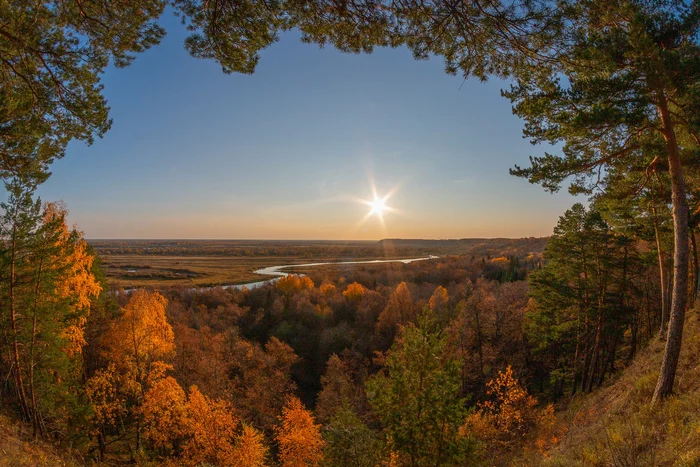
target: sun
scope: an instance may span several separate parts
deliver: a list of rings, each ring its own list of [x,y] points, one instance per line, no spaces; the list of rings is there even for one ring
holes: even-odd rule
[[[368,203],[371,208],[370,213],[371,214],[375,214],[381,217],[383,213],[387,210],[387,207],[385,203],[385,199],[383,199],[375,198],[374,201]]]
[[[383,236],[387,237],[387,215],[403,214],[400,210],[389,204],[388,204],[399,187],[395,186],[390,190],[381,194],[378,193],[372,177],[370,177],[370,190],[371,197],[367,198],[351,197],[352,201],[369,207],[369,209],[357,224],[357,229],[366,229],[365,224],[373,217],[378,223]]]

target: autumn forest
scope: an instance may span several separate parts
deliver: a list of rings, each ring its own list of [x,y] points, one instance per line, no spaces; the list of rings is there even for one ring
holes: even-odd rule
[[[696,232],[700,217],[700,2],[680,0],[449,1],[161,0],[118,2],[103,0],[0,1],[0,172],[4,185],[0,221],[0,465],[329,466],[394,466],[591,465],[608,466],[697,465],[700,461],[700,392],[699,257]],[[548,238],[379,239],[370,241],[92,240],[68,220],[70,206],[38,196],[59,159],[71,159],[71,141],[93,145],[113,125],[103,83],[105,70],[126,68],[146,50],[156,52],[166,33],[159,20],[172,12],[189,31],[184,47],[191,56],[215,62],[226,73],[255,74],[261,52],[287,31],[297,31],[303,41],[357,54],[385,48],[407,48],[416,59],[441,59],[447,73],[480,80],[498,78],[534,152],[527,166],[512,165],[510,173],[555,194],[563,186],[578,197],[559,217]],[[393,207],[375,195],[366,218],[388,223]]]

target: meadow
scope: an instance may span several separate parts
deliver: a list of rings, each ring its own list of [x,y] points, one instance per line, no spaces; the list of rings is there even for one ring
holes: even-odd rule
[[[313,262],[389,259],[399,259],[425,253],[430,247],[412,246],[387,249],[378,242],[290,241],[244,241],[240,240],[220,241],[204,240],[200,241],[124,240],[95,240],[89,242],[100,258],[103,268],[111,286],[116,288],[192,286],[199,287],[247,283],[271,278],[254,273],[260,268],[286,264],[301,264]]]
[[[430,255],[470,254],[475,255],[499,255],[504,252],[541,251],[547,239],[535,238],[513,239],[408,240],[354,241],[191,240],[89,240],[90,244],[101,260],[101,264],[112,288],[163,287],[175,287],[182,286],[201,287],[247,283],[271,278],[254,273],[258,269],[271,266],[290,264],[303,264],[313,262],[363,261],[412,258]],[[314,268],[290,268],[289,272],[310,273]],[[371,267],[367,265],[343,266],[344,270]],[[378,268],[390,270],[399,266],[387,264]]]

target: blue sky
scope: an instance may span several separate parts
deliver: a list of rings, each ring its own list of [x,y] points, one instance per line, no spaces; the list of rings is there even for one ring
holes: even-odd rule
[[[263,53],[255,75],[225,75],[215,62],[191,58],[182,46],[187,31],[167,12],[162,21],[169,33],[161,44],[141,55],[126,69],[108,69],[103,80],[114,123],[109,134],[88,147],[78,142],[70,145],[65,158],[53,164],[51,177],[39,191],[44,200],[65,200],[71,217],[89,238],[256,238],[279,239],[375,239],[387,237],[456,238],[467,237],[513,237],[549,235],[557,219],[575,201],[565,190],[554,196],[507,173],[514,164],[526,165],[528,155],[542,153],[521,137],[522,122],[511,114],[510,103],[498,93],[506,84],[495,80],[483,83],[445,74],[442,60],[415,61],[407,49],[380,49],[369,55],[351,55],[300,43],[297,32],[287,33]],[[380,196],[394,190],[387,204],[397,211],[385,213],[383,225],[358,199],[372,199],[371,179]]]

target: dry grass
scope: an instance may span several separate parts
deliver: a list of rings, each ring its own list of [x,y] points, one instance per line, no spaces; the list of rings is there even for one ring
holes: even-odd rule
[[[23,435],[22,430],[22,426],[12,421],[6,417],[0,414],[0,464],[4,467],[32,467],[36,466],[67,467],[78,466],[79,464],[73,461],[58,455],[57,451],[50,445],[44,442],[32,440],[31,438]]]
[[[304,264],[329,261],[334,262],[339,259],[332,257],[321,257],[310,259],[306,257],[272,256],[258,257],[204,256],[166,256],[144,255],[101,255],[102,265],[111,285],[117,288],[185,286],[198,287],[239,284],[270,279],[274,276],[258,275],[254,271],[265,267],[292,264]],[[366,267],[374,271],[385,270],[401,270],[401,263],[387,263],[383,264],[361,264],[341,266],[325,266],[305,268],[288,268],[285,272],[293,272],[310,273],[322,270],[332,274]],[[386,257],[360,258],[360,261],[382,260],[391,259]]]
[[[206,286],[238,284],[268,279],[272,276],[262,276],[254,273],[255,270],[265,267],[278,265],[310,262],[307,258],[272,257],[174,256],[125,255],[101,256],[103,268],[111,284],[118,288],[184,286]]]
[[[559,445],[546,453],[545,457],[538,457],[533,454],[528,458],[518,460],[517,465],[576,466],[700,466],[700,348],[700,325],[696,310],[688,314],[682,352],[676,382],[676,394],[654,408],[650,404],[659,370],[663,351],[663,343],[655,341],[637,357],[631,366],[610,386],[602,388],[587,396],[580,396],[571,403],[567,411],[560,415],[560,423],[566,432]]]

